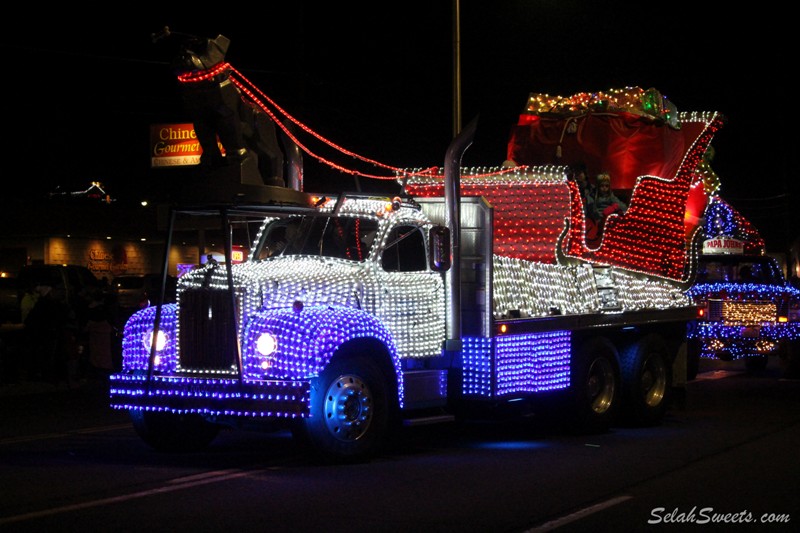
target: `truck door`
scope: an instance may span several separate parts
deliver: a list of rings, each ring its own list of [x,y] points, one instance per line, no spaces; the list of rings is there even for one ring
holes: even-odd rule
[[[387,236],[386,245],[381,255],[378,271],[379,284],[378,294],[382,301],[378,307],[381,318],[394,335],[400,357],[427,357],[441,354],[441,345],[445,336],[445,300],[444,281],[442,275],[429,269],[424,234],[419,226],[409,224],[395,226]]]

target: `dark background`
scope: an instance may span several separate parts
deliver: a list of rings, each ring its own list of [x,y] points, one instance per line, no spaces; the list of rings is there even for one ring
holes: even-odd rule
[[[232,40],[226,59],[287,112],[323,136],[353,152],[399,168],[442,165],[453,131],[453,2],[445,0],[429,1],[316,3],[300,0],[287,4],[260,3],[256,7],[220,2],[201,8],[182,2],[179,7],[142,3],[47,8],[20,6],[17,17],[8,20],[0,38],[5,59],[6,196],[20,206],[42,201],[54,190],[80,190],[98,180],[120,205],[161,195],[191,175],[176,169],[150,169],[149,124],[187,120],[178,100],[169,46],[153,43],[150,36],[164,27],[209,38],[222,34]],[[798,235],[793,214],[798,188],[789,170],[795,144],[792,116],[798,104],[789,82],[795,47],[790,16],[775,5],[708,7],[703,3],[639,3],[518,0],[499,2],[461,1],[462,123],[479,118],[477,134],[462,163],[466,166],[497,166],[504,160],[507,138],[531,92],[565,95],[633,86],[655,87],[682,111],[720,111],[728,120],[715,139],[716,157],[712,165],[723,182],[721,194],[753,221],[766,238],[768,251],[784,252]],[[324,168],[306,156],[306,190],[396,190],[395,183],[359,178]],[[384,170],[359,166],[363,173],[387,174]],[[349,168],[353,161],[338,156],[337,162]]]

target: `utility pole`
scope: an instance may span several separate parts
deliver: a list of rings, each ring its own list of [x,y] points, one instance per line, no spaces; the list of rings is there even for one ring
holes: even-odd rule
[[[453,23],[453,28],[452,32],[453,36],[453,139],[461,132],[461,117],[462,113],[461,106],[461,65],[460,42],[460,0],[453,0],[453,11],[452,15]]]

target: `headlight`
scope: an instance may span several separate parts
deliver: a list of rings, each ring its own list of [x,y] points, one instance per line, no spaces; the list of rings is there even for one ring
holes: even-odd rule
[[[268,356],[276,352],[278,347],[277,338],[271,332],[265,332],[259,336],[256,342],[256,351],[263,356]]]
[[[165,348],[167,341],[167,336],[163,331],[159,330],[156,337],[155,349],[157,353],[161,351]],[[146,334],[143,342],[146,350],[149,354],[153,341],[153,331],[151,330]]]

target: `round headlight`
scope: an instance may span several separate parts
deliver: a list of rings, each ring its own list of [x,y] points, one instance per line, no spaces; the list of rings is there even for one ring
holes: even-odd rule
[[[157,334],[155,348],[157,352],[162,351],[165,347],[167,342],[167,338],[164,332],[159,330]],[[151,348],[153,340],[153,331],[150,331],[145,337],[143,342],[145,349],[149,352]]]
[[[256,342],[256,348],[257,352],[263,356],[268,356],[276,352],[278,346],[277,339],[271,332],[266,332],[261,334],[258,338]]]

